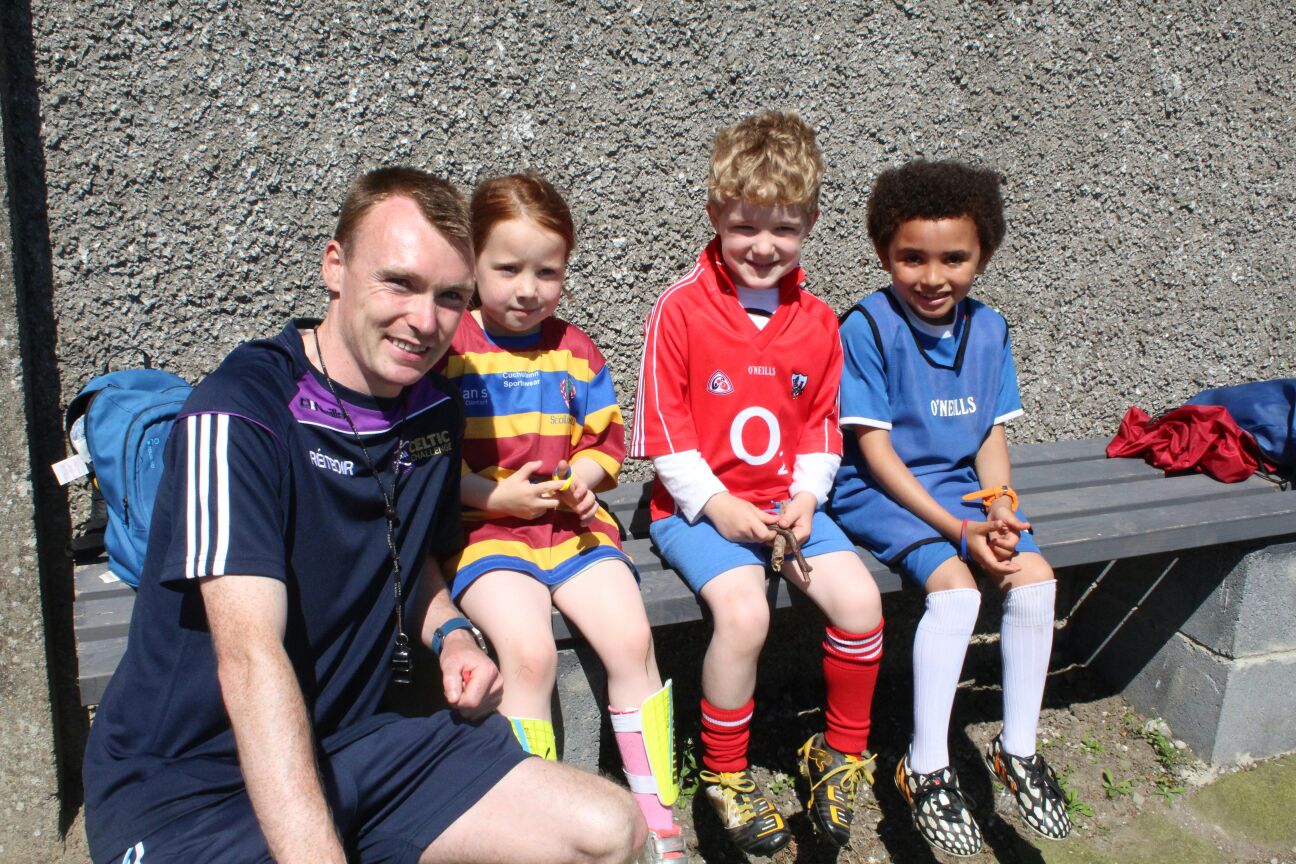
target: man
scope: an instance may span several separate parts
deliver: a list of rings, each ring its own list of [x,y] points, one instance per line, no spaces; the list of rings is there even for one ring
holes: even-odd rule
[[[645,840],[645,826],[630,796],[592,775],[524,756],[496,707],[500,696],[499,674],[449,600],[435,556],[454,550],[459,530],[458,481],[463,417],[448,383],[428,370],[447,348],[472,292],[470,236],[464,200],[448,184],[410,168],[374,170],[353,183],[323,257],[322,275],[331,299],[323,322],[292,321],[277,338],[243,345],[194,390],[172,432],[126,653],[103,699],[88,742],[85,765],[87,831],[95,862],[321,862],[628,861]],[[448,709],[426,717],[403,718],[379,705],[390,680],[407,676],[409,633],[438,654]]]

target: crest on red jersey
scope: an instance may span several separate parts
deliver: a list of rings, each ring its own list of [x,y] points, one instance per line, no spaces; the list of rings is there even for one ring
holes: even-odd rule
[[[791,375],[791,397],[794,399],[798,398],[803,392],[808,380],[808,376],[804,374],[793,372]]]
[[[722,370],[716,370],[710,377],[707,387],[708,392],[717,395],[728,395],[734,392],[733,386],[727,375]]]

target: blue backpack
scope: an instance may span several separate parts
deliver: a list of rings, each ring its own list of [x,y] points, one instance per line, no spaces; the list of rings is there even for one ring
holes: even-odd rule
[[[1224,407],[1240,427],[1252,435],[1266,457],[1279,465],[1289,468],[1296,467],[1296,377],[1249,383],[1202,391],[1187,401],[1188,405],[1219,405]]]
[[[89,458],[96,485],[106,504],[108,512],[104,540],[111,572],[132,587],[138,587],[147,547],[148,533],[163,465],[164,446],[173,424],[192,387],[180,377],[161,370],[145,368],[111,372],[94,378],[78,393],[67,410],[67,424],[75,448]]]

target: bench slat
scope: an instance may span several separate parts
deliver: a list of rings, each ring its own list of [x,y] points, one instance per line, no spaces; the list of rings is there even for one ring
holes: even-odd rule
[[[1043,464],[1051,465],[1066,462],[1102,459],[1106,458],[1105,451],[1109,438],[1089,438],[1076,440],[1018,445],[1010,445],[1009,450],[1011,464],[1016,468],[1021,468]]]
[[[1168,505],[1152,509],[1098,513],[1047,522],[1037,529],[1037,539],[1054,567],[1196,548],[1226,543],[1275,538],[1296,534],[1296,494],[1287,492],[1268,495],[1252,495],[1213,501],[1208,508],[1196,502]]]
[[[75,597],[79,603],[82,599],[115,595],[134,595],[134,589],[110,573],[106,559],[75,567]]]
[[[1277,491],[1272,483],[1254,476],[1241,483],[1224,484],[1204,475],[1188,475],[1177,477],[1160,477],[1130,481],[1103,488],[1099,492],[1092,494],[1083,489],[1064,489],[1032,494],[1023,501],[1023,507],[1031,519],[1048,521],[1065,518],[1181,504],[1213,502],[1228,498],[1270,494]],[[1209,519],[1208,512],[1202,518]]]

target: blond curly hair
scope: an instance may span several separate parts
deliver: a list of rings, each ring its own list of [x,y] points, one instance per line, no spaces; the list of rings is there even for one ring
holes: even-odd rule
[[[748,117],[719,131],[714,140],[708,179],[708,203],[716,209],[734,201],[742,201],[765,206],[788,206],[811,212],[816,211],[823,172],[821,153],[816,143],[814,132],[796,112],[767,111]]]

